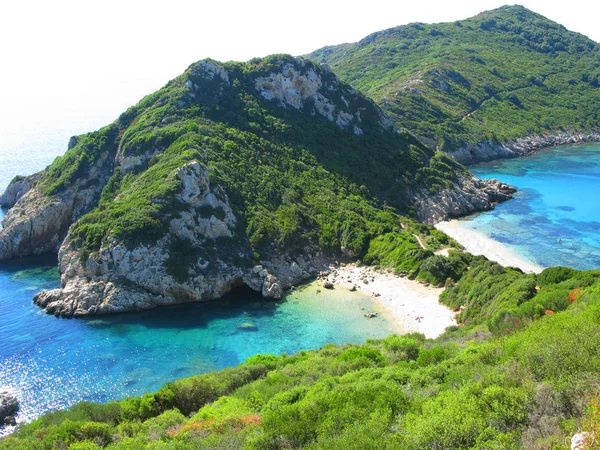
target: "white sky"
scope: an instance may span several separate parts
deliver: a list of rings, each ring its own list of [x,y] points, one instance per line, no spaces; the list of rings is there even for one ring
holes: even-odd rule
[[[165,0],[160,2],[129,0],[0,0],[0,146],[10,141],[10,137],[30,129],[47,129],[66,127],[74,134],[108,123],[127,107],[158,88],[183,71],[190,63],[206,57],[222,60],[244,60],[273,53],[304,54],[323,46],[356,41],[373,32],[411,22],[442,22],[462,19],[507,3],[499,0],[460,1],[397,1],[368,0],[359,2],[315,0],[293,1],[252,0],[244,1]],[[595,40],[600,41],[598,21],[600,6],[595,0],[521,0],[521,4]]]

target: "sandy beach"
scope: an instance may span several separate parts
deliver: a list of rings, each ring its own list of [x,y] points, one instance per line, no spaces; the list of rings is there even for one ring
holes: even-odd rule
[[[454,312],[438,302],[439,295],[443,292],[443,288],[434,288],[426,286],[413,280],[397,276],[390,272],[379,272],[371,267],[364,266],[358,267],[352,264],[333,268],[327,277],[319,281],[322,287],[327,282],[333,283],[334,289],[345,289],[350,290],[354,287],[359,291],[372,297],[397,323],[401,333],[419,332],[430,338],[434,338],[443,333],[446,327],[456,324]]]
[[[482,255],[504,266],[510,266],[517,267],[528,273],[540,273],[544,268],[525,258],[517,254],[508,247],[490,238],[481,232],[463,227],[457,219],[445,222],[441,222],[435,225],[436,228],[442,231],[463,245],[467,251],[475,255]]]

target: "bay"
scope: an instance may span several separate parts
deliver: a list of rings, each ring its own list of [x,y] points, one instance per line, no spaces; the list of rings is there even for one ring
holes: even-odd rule
[[[600,268],[600,200],[598,196],[600,189],[600,144],[562,146],[543,150],[526,157],[488,162],[470,167],[473,173],[480,178],[495,178],[517,187],[518,191],[513,200],[497,205],[493,211],[478,214],[459,221],[461,227],[477,231],[509,247],[517,254],[543,267],[566,266],[584,270]]]
[[[102,402],[155,391],[168,381],[236,365],[257,353],[292,354],[303,349],[316,349],[328,343],[361,343],[370,338],[382,338],[397,331],[396,325],[382,311],[378,318],[368,320],[363,317],[364,311],[380,311],[372,299],[359,293],[340,290],[318,293],[314,283],[289,294],[280,302],[266,301],[250,290],[238,291],[218,301],[171,306],[144,312],[78,319],[63,319],[48,315],[32,303],[33,295],[40,290],[60,287],[55,254],[0,262],[0,390],[7,389],[19,398],[21,406],[17,422],[29,421],[50,410],[62,409],[83,400]],[[43,168],[64,151],[69,137],[77,127],[57,130],[38,130],[37,134],[16,133],[9,142],[5,133],[0,148],[0,193],[14,176],[31,174]],[[10,432],[12,427],[0,427],[0,435]],[[6,212],[0,210],[0,221]]]

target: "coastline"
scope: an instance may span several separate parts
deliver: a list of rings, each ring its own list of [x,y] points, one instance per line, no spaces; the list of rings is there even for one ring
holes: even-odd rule
[[[600,142],[600,131],[576,133],[564,132],[556,134],[542,135],[534,135],[518,138],[500,143],[495,143],[488,141],[465,145],[452,152],[446,153],[451,157],[458,162],[464,165],[470,165],[499,159],[514,158],[528,155],[542,149],[571,144],[588,144],[596,142]]]
[[[445,233],[457,241],[469,252],[475,255],[481,255],[504,266],[510,266],[517,267],[527,273],[539,273],[545,268],[519,255],[514,251],[508,247],[492,239],[481,232],[463,227],[460,223],[460,220],[455,219],[450,221],[440,222],[435,225],[435,228]]]
[[[445,288],[435,288],[424,285],[416,281],[394,275],[391,271],[380,272],[371,267],[352,264],[333,268],[327,275],[321,278],[320,283],[322,287],[327,283],[332,283],[335,289],[344,289],[351,291],[354,286],[357,291],[370,296],[384,310],[386,315],[397,323],[400,333],[404,334],[413,332],[422,333],[428,338],[434,338],[442,334],[448,326],[456,325],[455,312],[449,308],[439,303],[439,297]]]

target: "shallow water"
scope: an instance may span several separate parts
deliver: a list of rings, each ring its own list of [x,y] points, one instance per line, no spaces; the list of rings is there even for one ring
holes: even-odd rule
[[[237,292],[219,301],[166,307],[145,312],[95,317],[83,320],[63,319],[48,315],[32,304],[32,295],[41,289],[59,287],[55,256],[0,262],[0,388],[7,388],[16,393],[23,406],[17,420],[30,420],[51,409],[66,407],[81,400],[106,401],[156,390],[169,380],[236,365],[256,353],[290,354],[300,350],[318,348],[327,343],[362,343],[368,338],[384,337],[396,331],[395,325],[382,316],[375,319],[364,319],[364,310],[379,310],[370,298],[343,290],[316,292],[315,285],[309,285],[290,294],[281,302],[265,301],[251,291]]]
[[[474,174],[482,178],[496,178],[520,189],[514,199],[497,206],[494,211],[482,213],[461,221],[461,226],[477,230],[510,247],[517,253],[543,267],[562,265],[580,269],[600,268],[600,201],[598,197],[600,190],[600,144],[580,146],[563,146],[544,150],[527,157],[489,162],[470,167]]]

